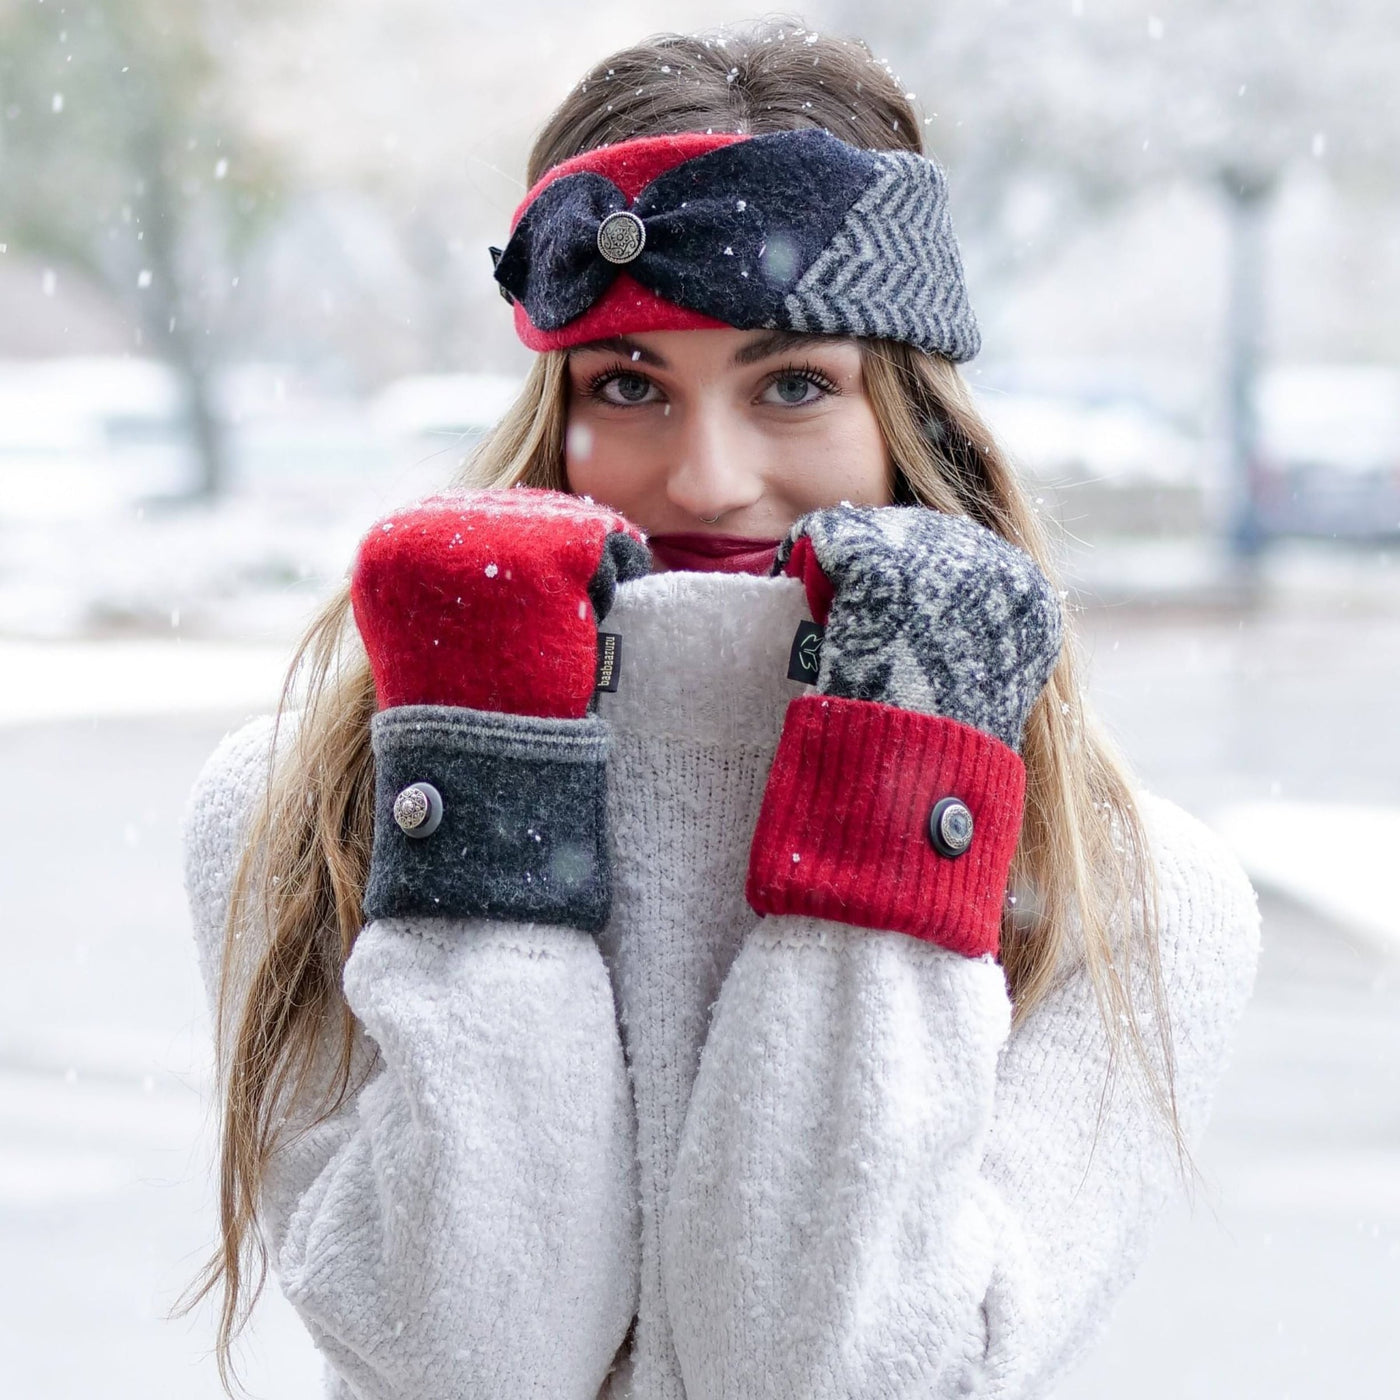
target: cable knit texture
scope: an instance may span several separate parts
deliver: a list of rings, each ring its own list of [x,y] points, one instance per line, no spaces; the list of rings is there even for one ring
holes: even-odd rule
[[[263,1210],[277,1276],[328,1360],[327,1395],[402,1399],[519,1396],[652,1400],[1043,1397],[1101,1328],[1145,1254],[1154,1220],[1178,1186],[1170,1139],[1129,1079],[1119,1082],[1099,1119],[1109,1046],[1086,972],[1076,963],[1014,1032],[1001,967],[916,938],[796,913],[756,918],[743,897],[750,843],[789,700],[811,692],[785,679],[788,650],[806,601],[796,579],[660,573],[620,587],[609,628],[623,634],[628,662],[619,692],[599,698],[612,737],[607,793],[614,847],[612,916],[597,938],[559,927],[425,916],[369,922],[345,970],[345,992],[361,1024],[369,1081],[343,1110],[275,1160]],[[1169,801],[1140,795],[1161,882],[1161,955],[1176,1044],[1178,1101],[1189,1142],[1198,1143],[1258,959],[1258,914],[1248,880],[1215,836]],[[186,824],[189,892],[206,980],[216,981],[226,886],[267,757],[267,720],[228,738],[203,769]]]

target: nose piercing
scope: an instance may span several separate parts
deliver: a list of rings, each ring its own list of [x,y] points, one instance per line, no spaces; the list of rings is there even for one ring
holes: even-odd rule
[[[716,523],[719,518],[719,512],[714,517],[700,517],[701,523]]]

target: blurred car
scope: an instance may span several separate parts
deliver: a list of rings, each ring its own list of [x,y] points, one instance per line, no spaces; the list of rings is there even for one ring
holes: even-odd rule
[[[1138,483],[1200,484],[1204,467],[1200,444],[1160,413],[1130,399],[1094,400],[1056,394],[984,389],[977,391],[978,406],[1000,444],[1026,473],[1046,481],[1092,481],[1121,486]]]
[[[1197,533],[1208,525],[1219,474],[1209,445],[1155,407],[1127,395],[1093,396],[1017,388],[975,387],[977,406],[998,442],[1047,511],[1076,534],[1176,535]]]
[[[416,439],[429,445],[469,447],[496,423],[516,399],[522,387],[522,379],[511,375],[482,373],[443,373],[411,375],[396,380],[384,387],[370,403],[370,417],[380,435],[389,439]]]
[[[131,357],[76,356],[0,362],[0,515],[7,519],[60,519],[103,514],[135,500],[183,491],[188,469],[180,390],[174,372],[154,360]]]
[[[1400,369],[1374,364],[1331,365],[1303,364],[1273,367],[1262,376],[1256,398],[1259,450],[1252,483],[1259,524],[1265,533],[1359,539],[1392,539],[1400,534]]]

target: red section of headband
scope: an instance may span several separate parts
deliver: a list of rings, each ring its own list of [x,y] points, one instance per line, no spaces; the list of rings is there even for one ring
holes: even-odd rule
[[[587,312],[555,331],[541,331],[533,326],[519,301],[514,306],[515,327],[521,342],[534,351],[563,349],[590,341],[633,332],[724,328],[726,323],[667,301],[622,272],[603,295]],[[555,179],[581,172],[599,173],[617,185],[631,203],[646,185],[675,166],[716,149],[749,138],[744,135],[689,132],[634,140],[589,150],[548,170],[516,209],[511,225],[512,233],[529,204]]]
[[[515,327],[519,338],[529,349],[537,351],[558,350],[588,342],[636,332],[728,328],[726,323],[667,301],[625,273],[618,275],[606,292],[583,314],[555,331],[542,331],[532,325],[522,305],[518,302],[514,305]]]
[[[642,138],[592,149],[550,168],[529,191],[515,212],[511,225],[512,233],[528,207],[555,179],[583,172],[598,173],[618,185],[629,202],[633,201],[645,186],[665,172],[686,161],[750,137],[741,134],[684,132],[654,137]]]

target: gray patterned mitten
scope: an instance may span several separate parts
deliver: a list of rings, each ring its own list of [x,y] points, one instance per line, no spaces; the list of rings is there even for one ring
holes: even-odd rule
[[[843,505],[809,513],[796,521],[778,552],[773,570],[803,578],[814,619],[826,628],[816,689],[824,694],[872,701],[943,716],[992,735],[1019,752],[1026,716],[1054,669],[1061,645],[1063,613],[1055,590],[1028,554],[966,516],[945,514],[925,507],[862,507]]]

